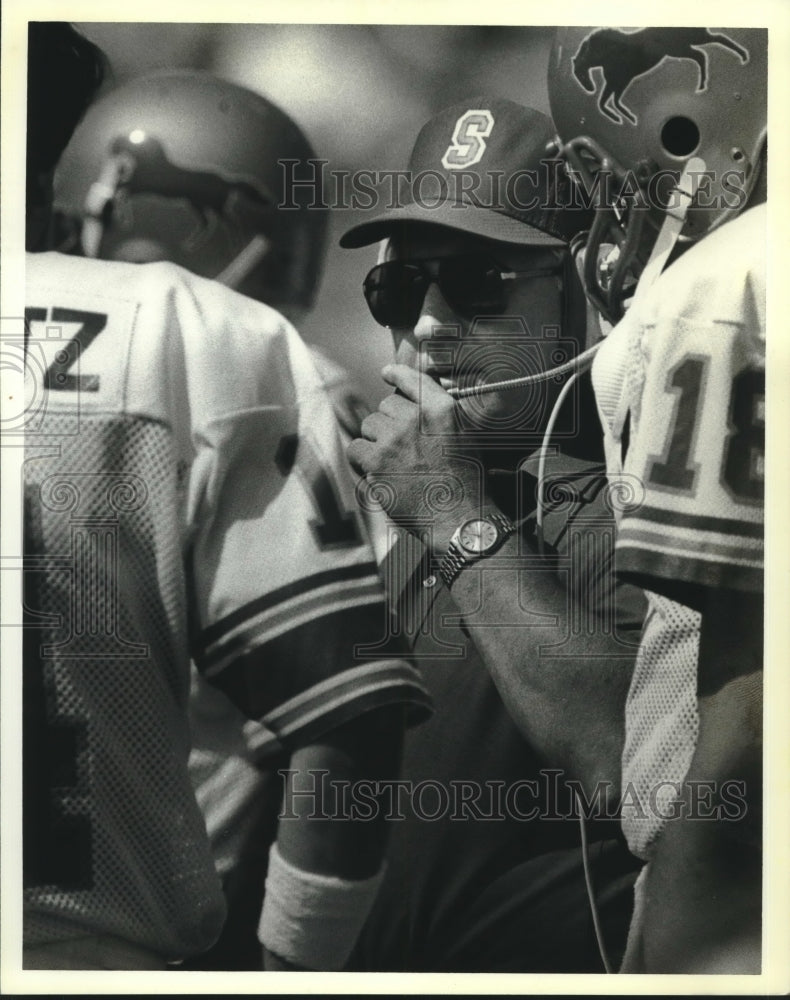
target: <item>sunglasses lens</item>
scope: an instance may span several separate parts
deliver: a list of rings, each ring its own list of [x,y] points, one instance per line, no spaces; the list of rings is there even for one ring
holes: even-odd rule
[[[506,303],[502,278],[498,267],[485,257],[472,255],[445,258],[441,261],[439,271],[439,284],[446,301],[464,317],[470,319],[485,315],[492,315],[503,311]]]
[[[373,317],[380,324],[387,327],[406,328],[414,326],[418,321],[429,285],[435,281],[447,303],[460,315],[469,319],[502,313],[507,303],[500,269],[485,256],[464,255],[440,258],[435,276],[424,266],[395,260],[378,265],[371,270],[364,282],[364,294]]]
[[[365,297],[372,315],[379,324],[388,327],[411,327],[417,322],[427,289],[429,280],[420,267],[398,261],[389,261],[373,268],[366,278],[363,286]]]

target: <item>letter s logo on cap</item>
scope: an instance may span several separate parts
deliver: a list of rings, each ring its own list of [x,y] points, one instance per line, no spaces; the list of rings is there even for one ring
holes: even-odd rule
[[[441,160],[442,165],[448,170],[459,169],[473,165],[481,159],[486,148],[485,138],[490,135],[494,125],[494,118],[489,110],[479,109],[470,109],[460,116],[455,125],[451,143]]]

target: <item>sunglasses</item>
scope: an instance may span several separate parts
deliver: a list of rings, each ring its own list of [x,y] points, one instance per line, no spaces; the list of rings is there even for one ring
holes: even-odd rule
[[[466,254],[409,262],[396,259],[377,265],[368,273],[363,285],[364,295],[372,315],[379,324],[386,327],[405,328],[413,327],[418,321],[430,284],[436,284],[448,305],[461,317],[469,320],[480,316],[501,314],[507,307],[509,281],[562,274],[563,263],[527,270],[503,270],[499,264],[484,255]]]

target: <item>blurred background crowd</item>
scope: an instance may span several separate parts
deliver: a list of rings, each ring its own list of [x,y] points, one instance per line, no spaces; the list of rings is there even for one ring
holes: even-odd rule
[[[282,107],[309,137],[318,158],[329,161],[325,171],[403,170],[421,125],[442,108],[478,94],[506,97],[548,113],[546,70],[553,29],[544,27],[383,25],[88,23],[76,25],[108,54],[112,74],[105,87],[160,69],[188,68],[209,71],[262,94]],[[373,322],[362,295],[362,280],[375,260],[375,248],[347,252],[337,246],[338,235],[371,212],[334,207],[331,211],[326,268],[314,311],[299,325],[303,337],[343,364],[358,381],[363,396],[374,406],[388,390],[380,380],[380,368],[390,360],[391,342],[388,332]]]

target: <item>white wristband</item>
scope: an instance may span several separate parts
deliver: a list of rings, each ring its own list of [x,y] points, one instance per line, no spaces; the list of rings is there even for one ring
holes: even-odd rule
[[[275,841],[270,850],[263,907],[258,928],[258,938],[268,950],[298,966],[319,971],[337,971],[343,968],[355,944],[383,878],[385,865],[372,877],[362,880],[348,880],[333,876],[327,876],[299,869],[282,857]]]

